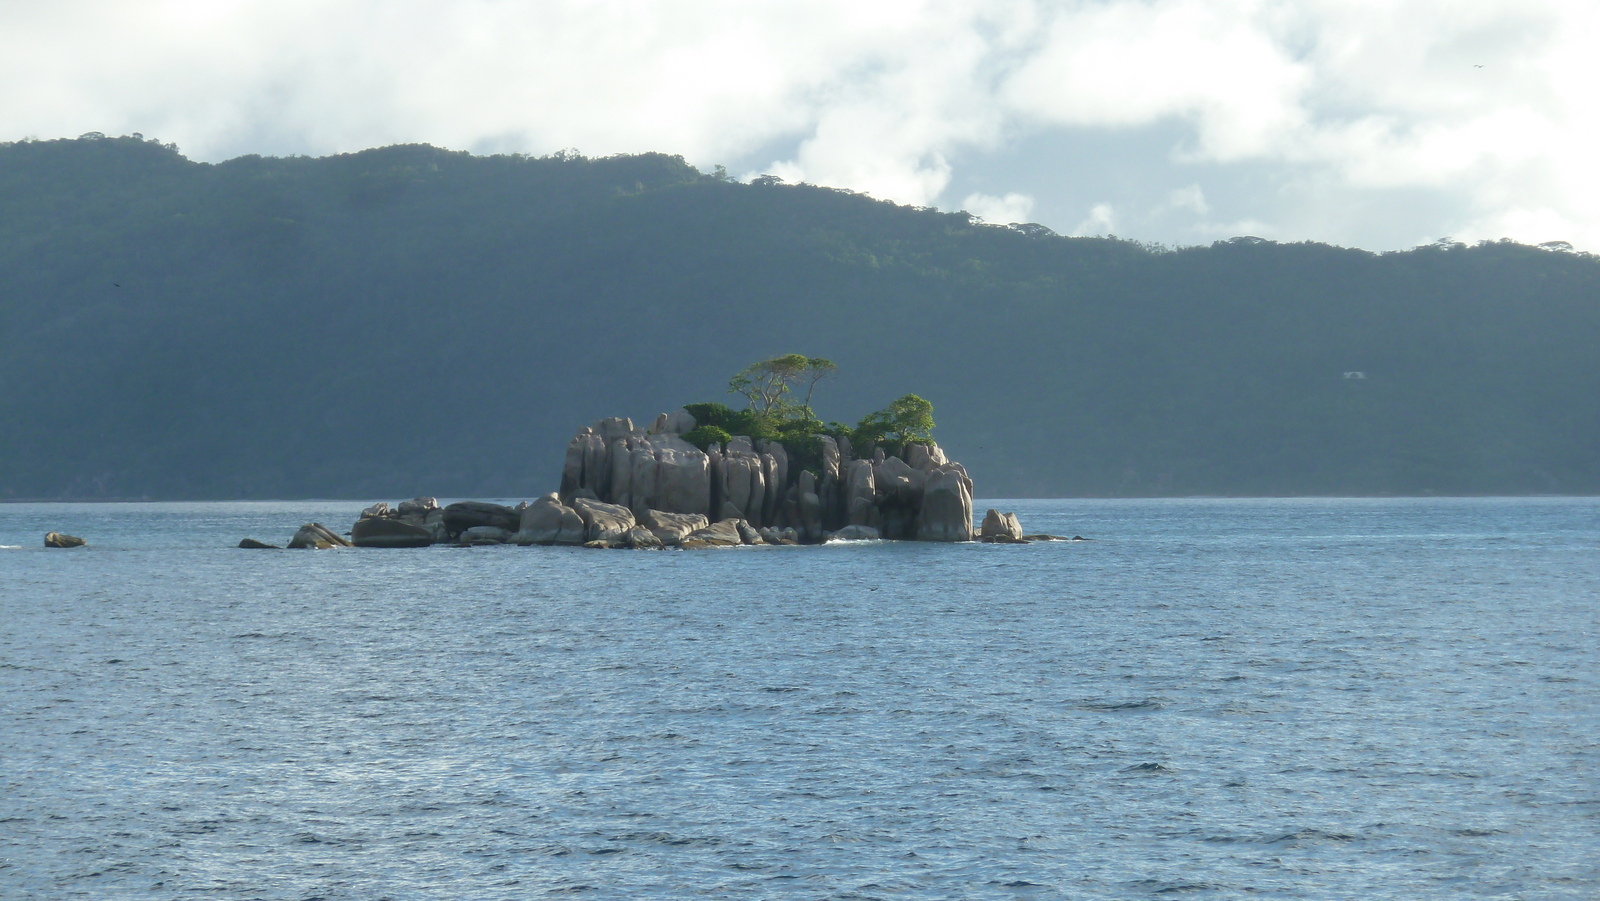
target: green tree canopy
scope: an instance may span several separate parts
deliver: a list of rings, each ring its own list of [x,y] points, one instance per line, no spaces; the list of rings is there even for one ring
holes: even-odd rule
[[[729,392],[747,397],[748,408],[759,415],[784,419],[795,418],[812,419],[811,400],[817,383],[837,371],[837,365],[824,358],[809,358],[800,354],[788,354],[751,364],[730,379]],[[799,385],[805,386],[804,400],[797,405],[790,399]]]
[[[921,441],[932,441],[931,433],[935,425],[932,414],[933,408],[930,402],[914,394],[908,394],[894,401],[885,409],[869,414],[861,420],[852,436],[852,444],[865,448],[871,443],[886,439],[901,443]]]

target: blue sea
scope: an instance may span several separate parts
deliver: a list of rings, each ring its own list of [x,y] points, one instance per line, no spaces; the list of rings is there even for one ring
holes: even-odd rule
[[[0,888],[0,898],[521,899],[534,897],[792,899],[1592,899],[1600,897],[1600,499],[979,500],[1018,513],[1025,528],[1094,540],[1013,546],[880,543],[656,552],[504,547],[250,552],[232,547],[245,536],[282,544],[306,520],[346,529],[365,502],[0,505]],[[50,529],[86,537],[86,549],[44,550]]]

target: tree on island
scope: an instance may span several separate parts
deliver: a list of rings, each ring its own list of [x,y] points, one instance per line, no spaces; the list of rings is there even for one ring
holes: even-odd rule
[[[751,364],[730,379],[728,392],[742,395],[748,399],[749,408],[764,416],[776,416],[782,419],[792,418],[795,412],[805,419],[814,419],[810,405],[814,390],[819,381],[837,372],[837,365],[823,357],[811,358],[798,354],[788,354]],[[805,398],[797,407],[788,399],[798,384],[806,385]]]
[[[837,372],[838,366],[827,359],[788,354],[750,364],[730,379],[728,393],[741,395],[748,401],[744,410],[733,410],[721,403],[698,403],[685,406],[698,425],[682,437],[704,450],[715,444],[724,444],[735,435],[780,442],[809,469],[821,460],[822,436],[848,439],[856,454],[866,454],[873,446],[884,445],[887,453],[899,454],[909,442],[933,442],[932,403],[914,394],[905,395],[883,409],[866,415],[854,428],[837,422],[821,422],[810,406],[817,383]],[[800,385],[805,387],[804,399],[797,404],[791,399]]]
[[[852,438],[852,444],[861,439],[863,444],[889,439],[903,445],[909,442],[932,442],[931,432],[935,425],[932,414],[933,407],[930,402],[914,394],[908,394],[896,400],[883,410],[868,414],[858,425]]]

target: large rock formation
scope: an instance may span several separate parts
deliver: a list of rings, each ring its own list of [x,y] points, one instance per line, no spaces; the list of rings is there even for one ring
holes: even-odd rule
[[[819,436],[805,467],[782,442],[738,436],[702,451],[679,437],[695,427],[694,417],[684,410],[657,416],[648,432],[624,418],[605,419],[579,430],[567,447],[560,486],[560,501],[576,506],[584,499],[629,510],[635,520],[669,545],[691,537],[679,524],[664,528],[651,522],[651,515],[688,514],[723,521],[744,521],[753,531],[793,529],[799,541],[817,544],[827,532],[853,525],[868,527],[886,538],[937,541],[973,540],[970,477],[933,442],[907,444],[902,454],[886,455],[881,448],[869,448],[871,459],[856,459],[844,437]],[[623,538],[613,527],[604,540],[617,545]],[[591,528],[587,540],[602,540]]]
[[[623,505],[606,503],[585,498],[574,499],[573,507],[581,517],[585,528],[585,542],[603,541],[615,546],[625,544],[627,535],[637,525],[632,511]]]
[[[87,542],[83,538],[56,532],[48,532],[44,539],[44,546],[48,548],[73,548],[86,546]]]
[[[845,466],[844,507],[845,516],[848,525],[863,525],[876,528],[881,524],[882,519],[877,502],[879,497],[872,460],[852,460]]]
[[[815,475],[809,471],[802,471],[798,483],[795,487],[796,495],[797,520],[794,524],[799,531],[803,542],[816,543],[822,541],[823,525],[823,504],[819,494]]]
[[[351,543],[357,547],[390,548],[408,548],[453,541],[463,532],[476,526],[504,524],[508,510],[515,516],[515,511],[500,505],[481,502],[465,502],[450,505],[448,524],[445,513],[433,497],[419,497],[411,500],[402,501],[392,508],[387,502],[379,502],[364,509],[350,531]]]
[[[576,510],[561,503],[558,495],[553,493],[538,499],[522,510],[518,531],[512,540],[519,545],[579,545],[585,541],[585,525],[581,516]]]
[[[505,544],[511,542],[514,533],[508,530],[494,526],[475,526],[462,531],[456,540],[458,544],[468,546]]]
[[[378,516],[364,516],[351,527],[351,543],[356,547],[387,548],[403,548],[426,547],[435,542],[432,533],[425,527],[387,515],[387,504],[381,504],[386,515]]]
[[[498,504],[479,501],[463,501],[450,504],[443,509],[442,520],[449,533],[454,536],[471,528],[485,526],[511,531],[515,531],[519,527],[520,513],[515,509]]]
[[[649,430],[637,428],[629,418],[608,418],[578,430],[565,451],[558,491],[516,508],[479,501],[461,501],[440,509],[433,497],[368,507],[354,531],[359,546],[418,546],[424,543],[514,542],[521,545],[580,544],[590,547],[704,547],[755,544],[819,543],[831,536],[956,542],[974,540],[971,479],[932,442],[910,443],[894,456],[873,445],[859,450],[869,458],[855,458],[850,442],[842,436],[817,436],[797,451],[780,442],[736,436],[702,450],[681,437],[697,427],[693,415],[681,410],[656,417]],[[998,541],[1021,533],[1016,520],[991,511],[984,535]]]
[[[706,516],[698,514],[673,513],[650,509],[641,520],[641,524],[647,528],[666,546],[677,546],[694,531],[705,528],[710,524]]]
[[[936,467],[929,472],[917,522],[916,539],[924,541],[971,541],[973,535],[972,483],[960,463],[948,463]]]
[[[724,519],[692,533],[682,540],[681,546],[688,549],[723,546],[739,546],[744,544],[739,527],[740,520],[735,519]]]
[[[651,433],[633,428],[630,419],[607,419],[580,430],[568,445],[559,492],[560,499],[569,505],[578,497],[587,497],[626,507],[640,515],[649,509],[706,515],[710,513],[712,489],[709,456],[671,431]]]

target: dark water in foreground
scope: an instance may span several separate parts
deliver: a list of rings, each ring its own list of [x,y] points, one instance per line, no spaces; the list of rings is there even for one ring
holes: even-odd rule
[[[361,504],[0,505],[0,566],[0,898],[521,898],[566,894],[605,898],[1600,898],[1600,500],[1476,500],[1030,501],[1012,503],[1028,529],[1092,536],[1099,541],[1018,547],[891,544],[652,553],[513,548],[254,553],[227,547],[245,535],[280,542],[308,518],[346,527]],[[90,549],[48,552],[38,545],[50,528],[88,537]]]

